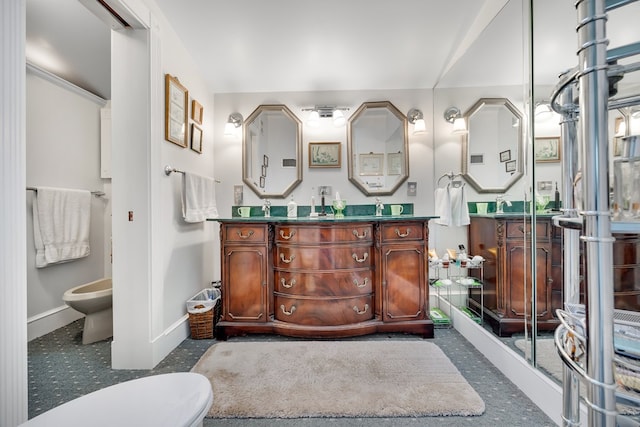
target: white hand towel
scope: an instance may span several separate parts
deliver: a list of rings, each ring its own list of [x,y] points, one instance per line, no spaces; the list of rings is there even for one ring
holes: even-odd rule
[[[36,267],[41,268],[53,264],[66,262],[88,256],[90,252],[89,240],[90,222],[91,195],[89,191],[83,190],[59,189],[46,187],[37,187],[33,205],[34,236],[36,251]]]
[[[437,188],[435,191],[435,215],[440,217],[434,220],[435,223],[440,225],[447,226],[451,225],[451,201],[450,197],[449,184],[445,188]]]
[[[182,201],[183,219],[187,222],[191,223],[202,222],[209,218],[218,218],[218,213],[215,196],[215,182],[213,179],[195,174],[185,172],[183,178]]]
[[[470,224],[470,220],[467,200],[465,186],[464,184],[457,188],[451,188],[451,225],[456,226],[464,226]]]

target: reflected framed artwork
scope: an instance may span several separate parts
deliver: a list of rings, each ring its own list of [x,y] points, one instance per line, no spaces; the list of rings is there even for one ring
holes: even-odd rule
[[[561,159],[561,148],[560,137],[542,137],[538,138],[535,138],[534,149],[535,161],[539,163],[550,162],[559,162]]]
[[[309,168],[341,168],[341,142],[309,142]]]
[[[511,160],[511,150],[507,150],[500,152],[499,157],[500,155],[500,162],[506,162]]]
[[[391,153],[387,154],[387,175],[400,175],[402,172],[402,163],[403,157],[401,151],[396,153]]]
[[[384,154],[380,153],[369,153],[367,154],[360,154],[359,159],[359,175],[364,176],[377,176],[382,175]]]
[[[507,161],[505,164],[505,171],[508,172],[515,172],[517,164],[515,160],[510,160],[512,161]]]
[[[166,74],[165,77],[165,139],[168,141],[185,148],[188,146],[187,141],[188,132],[187,131],[188,109],[188,91],[179,81],[176,77]]]

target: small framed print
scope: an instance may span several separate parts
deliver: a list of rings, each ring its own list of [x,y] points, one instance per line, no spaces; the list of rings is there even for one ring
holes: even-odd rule
[[[505,171],[508,172],[515,172],[516,170],[516,160],[510,160],[512,161],[507,161],[505,164]]]
[[[264,188],[265,186],[266,177],[265,176],[261,176],[259,180],[259,184],[260,188]]]
[[[506,162],[511,160],[511,152],[510,150],[506,150],[501,152],[500,153],[500,162]]]
[[[341,168],[341,142],[309,142],[309,168]]]
[[[170,142],[174,143],[184,148],[188,146],[187,140],[188,134],[187,124],[188,116],[188,91],[176,78],[166,73],[165,78],[165,139]]]
[[[203,107],[199,102],[194,99],[193,101],[192,99],[192,108],[191,112],[192,118],[197,124],[201,125],[203,120]]]
[[[561,158],[561,150],[560,137],[543,137],[539,138],[535,138],[534,147],[535,161],[539,163],[546,162],[559,162]]]
[[[403,159],[401,151],[397,153],[391,153],[387,154],[387,175],[400,175],[402,172],[402,161]]]
[[[203,134],[202,129],[195,124],[191,123],[191,149],[199,153],[202,153],[202,136]]]
[[[267,169],[268,167],[264,165],[262,165],[262,170],[261,175],[262,177],[266,177],[267,175]]]
[[[364,176],[378,176],[382,175],[384,154],[380,153],[370,153],[368,154],[360,154],[359,159],[359,175]]]
[[[269,165],[269,157],[267,155],[263,155],[263,161],[262,165],[266,167],[270,166]]]

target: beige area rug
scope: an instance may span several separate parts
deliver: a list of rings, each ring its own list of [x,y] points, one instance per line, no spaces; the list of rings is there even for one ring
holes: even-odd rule
[[[295,341],[273,342],[218,342],[205,353],[192,370],[209,378],[212,385],[214,397],[208,416],[219,418],[289,418],[312,417],[375,417],[481,415],[486,408],[483,401],[438,346],[428,341]]]

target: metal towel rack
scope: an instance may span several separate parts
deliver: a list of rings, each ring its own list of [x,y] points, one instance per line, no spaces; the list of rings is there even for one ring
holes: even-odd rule
[[[452,181],[457,177],[461,177],[462,175],[462,173],[458,173],[454,174],[451,170],[451,172],[443,174],[437,181],[437,184],[438,186],[443,178],[447,178],[450,180],[448,181]]]
[[[97,197],[102,197],[106,195],[106,193],[102,191],[94,190],[95,191],[91,191],[91,194]],[[37,187],[33,187],[30,186],[26,187],[27,192],[28,191],[32,191],[37,192]]]
[[[164,167],[164,171],[167,176],[172,175],[170,174],[174,172],[176,173],[185,174],[185,171],[180,170],[169,165],[167,165]],[[222,181],[215,179],[214,180],[215,183],[219,183]]]

